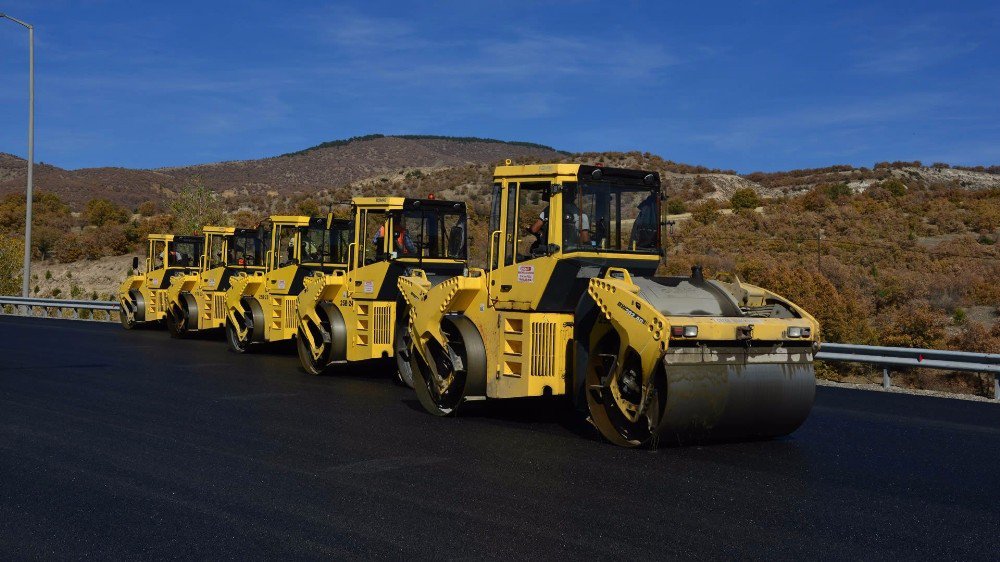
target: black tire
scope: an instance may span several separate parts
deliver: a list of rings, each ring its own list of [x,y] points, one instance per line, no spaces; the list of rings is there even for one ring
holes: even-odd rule
[[[127,304],[123,303],[120,312],[120,321],[123,327],[128,330],[133,329],[145,321],[145,301],[140,291],[136,289],[131,289],[128,293],[128,298],[125,302],[131,304],[127,313],[125,308]]]
[[[181,339],[184,335],[184,325],[183,327],[184,319],[178,320],[175,315],[181,313],[171,310],[167,312],[165,320],[167,329],[171,337],[175,339]]]
[[[168,331],[171,337],[177,339],[183,339],[191,335],[190,324],[191,320],[189,310],[184,301],[179,307],[168,309],[165,320]]]
[[[131,330],[135,328],[136,324],[134,316],[134,312],[126,310],[126,304],[122,303],[120,305],[119,316],[120,322],[123,328],[127,330]]]
[[[394,354],[397,368],[396,379],[397,383],[404,385],[410,388],[414,388],[414,383],[413,366],[411,363],[412,356],[415,352],[412,348],[412,340],[409,331],[404,309],[399,315],[404,316],[404,320],[397,323],[394,338]]]
[[[610,385],[618,385],[617,392],[624,397],[631,395],[629,401],[634,404],[639,402],[639,389],[633,384],[636,380],[637,358],[626,352],[622,366],[617,365],[621,342],[618,333],[612,328],[600,338],[589,354],[589,363],[587,367],[587,399],[591,420],[604,437],[615,444],[626,447],[654,446],[658,443],[660,425],[665,410],[667,389],[665,377],[661,369],[653,373],[653,385],[644,416],[633,422],[626,417],[610,389]],[[624,380],[631,370],[633,385],[630,391]],[[619,372],[619,376],[611,377],[613,372]]]
[[[448,416],[453,415],[466,396],[485,396],[485,376],[486,354],[481,335],[473,323],[465,316],[444,317],[441,328],[449,342],[447,350],[432,342],[429,352],[436,363],[434,367],[443,378],[452,377],[452,382],[448,387],[442,390],[435,384],[432,370],[419,353],[410,354],[414,378],[414,388],[422,405],[429,413],[439,416]],[[462,368],[458,369],[452,355],[460,360]]]
[[[308,344],[303,336],[303,330],[300,325],[299,331],[296,337],[296,345],[301,366],[308,373],[312,375],[320,375],[324,373],[329,364],[328,357],[331,345],[327,344],[325,350],[318,359],[314,359]]]
[[[247,331],[246,337],[241,338],[236,328],[231,321],[227,320],[226,329],[227,337],[227,341],[231,350],[237,353],[249,353],[252,349],[252,344],[250,339],[253,332],[252,323]]]

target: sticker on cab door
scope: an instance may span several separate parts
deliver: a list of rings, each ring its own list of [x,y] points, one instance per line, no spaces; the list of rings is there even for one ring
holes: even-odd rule
[[[518,267],[518,274],[517,278],[518,282],[525,283],[533,283],[535,274],[535,269],[534,265],[522,265]]]
[[[277,285],[278,287],[278,289],[285,289],[286,285],[286,284],[285,280],[279,280]]]
[[[367,294],[370,294],[374,292],[374,285],[373,281],[365,281],[363,285],[363,292]]]

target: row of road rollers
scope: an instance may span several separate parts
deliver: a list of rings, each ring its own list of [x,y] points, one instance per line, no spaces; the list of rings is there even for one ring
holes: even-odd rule
[[[467,212],[464,202],[400,197],[354,197],[349,218],[275,216],[255,229],[207,227],[197,236],[151,235],[145,269],[140,264],[119,290],[123,324],[127,329],[144,322],[165,322],[174,337],[222,329],[233,352],[248,353],[269,342],[294,341],[303,370],[314,375],[364,360],[394,357],[399,380],[413,387],[424,409],[437,416],[454,416],[484,400],[557,396],[570,401],[608,441],[628,448],[711,441],[773,438],[791,433],[808,417],[815,393],[813,358],[821,332],[814,318],[786,298],[733,277],[731,282],[706,279],[698,266],[684,277],[657,275],[663,261],[660,178],[655,172],[578,164],[507,165],[496,167],[492,189],[493,201],[485,268],[470,267]]]

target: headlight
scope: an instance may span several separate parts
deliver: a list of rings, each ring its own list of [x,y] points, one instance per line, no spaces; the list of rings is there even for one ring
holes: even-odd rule
[[[698,326],[671,326],[671,336],[675,338],[686,337],[696,337],[698,334]]]

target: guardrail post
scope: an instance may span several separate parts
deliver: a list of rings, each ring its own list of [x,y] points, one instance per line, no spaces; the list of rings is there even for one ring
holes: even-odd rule
[[[888,368],[883,368],[883,386],[884,390],[889,390],[891,387],[891,381],[889,372]]]

